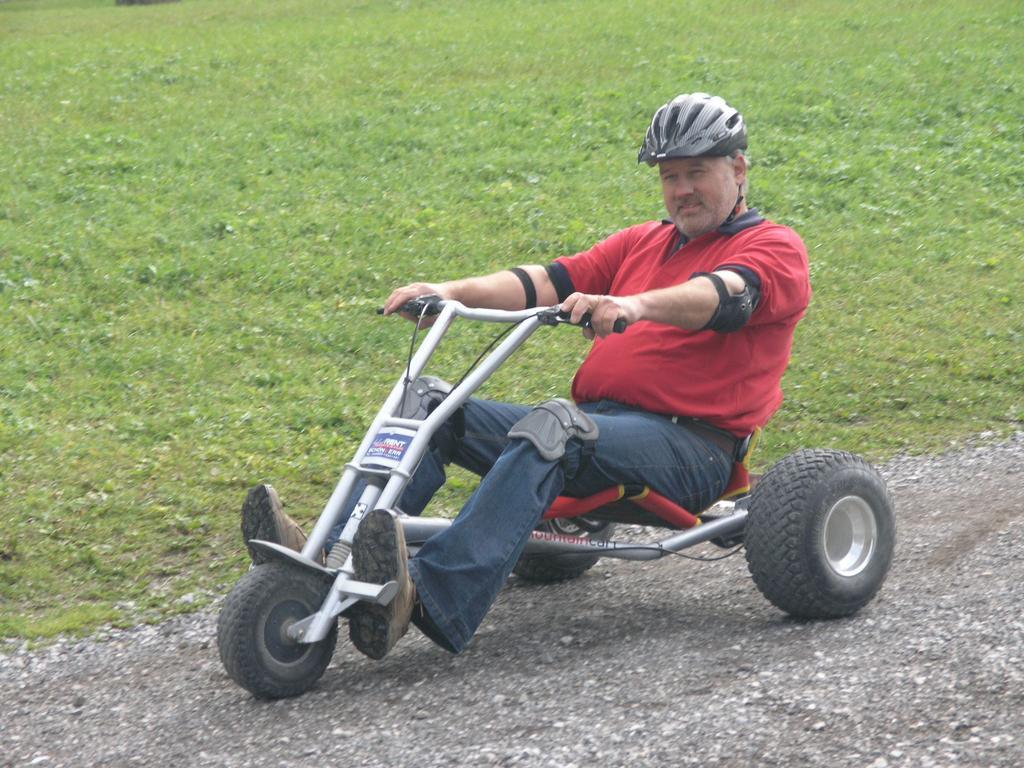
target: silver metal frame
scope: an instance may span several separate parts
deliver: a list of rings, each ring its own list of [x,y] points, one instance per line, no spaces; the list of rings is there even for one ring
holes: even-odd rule
[[[542,314],[552,315],[551,310],[508,311],[470,308],[454,300],[440,302],[441,312],[377,414],[325,506],[301,553],[270,542],[251,542],[267,556],[316,571],[335,580],[319,611],[289,628],[289,635],[299,642],[314,643],[326,637],[338,615],[361,599],[387,605],[397,592],[397,583],[371,584],[355,581],[350,552],[356,529],[367,511],[380,508],[395,509],[402,493],[428,449],[430,440],[439,427],[543,324]],[[519,325],[423,420],[403,418],[399,415],[408,383],[420,376],[455,318]],[[652,543],[581,539],[535,530],[524,548],[524,554],[587,554],[631,560],[652,560],[716,538],[727,538],[745,530],[747,510],[731,505],[722,505],[727,515]],[[398,465],[387,469],[364,464],[364,458],[382,429],[401,428],[414,434]],[[331,562],[341,562],[340,568],[324,567],[317,559],[361,476],[369,481],[332,552]],[[431,536],[448,527],[451,521],[433,518],[402,517],[403,529],[412,554]]]

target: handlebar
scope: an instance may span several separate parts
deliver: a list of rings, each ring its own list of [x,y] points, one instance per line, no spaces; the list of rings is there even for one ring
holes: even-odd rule
[[[418,317],[436,315],[440,313],[446,300],[435,294],[430,294],[411,299],[401,307],[400,312]],[[584,313],[578,323],[573,323],[569,320],[571,313],[561,310],[558,305],[537,310],[534,314],[545,325],[569,324],[584,328],[592,328],[592,317],[590,312]],[[626,319],[618,318],[613,325],[613,333],[623,333],[627,326]],[[377,308],[377,314],[383,314],[384,308]],[[518,315],[522,313],[509,313]]]

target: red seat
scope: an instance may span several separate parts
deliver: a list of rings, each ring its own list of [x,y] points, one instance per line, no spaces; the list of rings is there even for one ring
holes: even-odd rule
[[[545,514],[542,519],[569,518],[607,511],[600,516],[606,519],[616,519],[616,512],[632,506],[634,513],[626,516],[625,522],[643,523],[644,519],[636,519],[635,508],[654,516],[653,523],[675,528],[687,529],[700,524],[699,512],[695,514],[646,486],[634,486],[618,485],[587,497],[580,498],[559,496]],[[737,498],[750,492],[752,484],[749,469],[749,461],[760,435],[760,428],[751,437],[748,447],[742,460],[734,463],[731,475],[725,491],[718,501]]]

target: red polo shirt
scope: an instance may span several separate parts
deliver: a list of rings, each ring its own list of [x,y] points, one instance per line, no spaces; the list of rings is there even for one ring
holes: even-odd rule
[[[684,283],[696,272],[710,272],[731,266],[754,273],[760,281],[761,300],[748,323],[737,332],[692,331],[648,321],[637,322],[623,333],[596,340],[574,379],[571,395],[579,403],[610,399],[658,413],[695,417],[742,436],[767,423],[782,403],[781,380],[790,356],[795,327],[804,314],[811,296],[807,252],[799,236],[787,227],[763,220],[752,210],[728,227],[711,232],[679,246],[679,232],[671,222],[650,222],[623,230],[585,252],[555,260],[566,269],[574,290],[594,294],[625,296]]]

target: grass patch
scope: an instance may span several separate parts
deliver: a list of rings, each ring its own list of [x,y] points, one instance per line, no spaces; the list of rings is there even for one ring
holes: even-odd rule
[[[777,2],[730,17],[701,3],[509,2],[228,2],[224,0],[119,8],[110,0],[0,2],[0,317],[0,635],[33,636],[157,618],[224,592],[245,567],[236,514],[247,486],[270,479],[303,522],[314,519],[405,357],[408,326],[372,314],[393,286],[414,278],[440,279],[550,259],[580,249],[628,224],[661,216],[657,180],[632,162],[653,109],[680,91],[719,91],[743,110],[752,128],[752,200],[766,215],[798,228],[810,248],[816,294],[786,381],[788,400],[762,443],[763,465],[800,446],[839,446],[880,459],[899,451],[926,452],[986,430],[1004,435],[1024,422],[1022,171],[1011,161],[1024,138],[1024,17],[1017,3]],[[487,387],[487,395],[528,402],[567,392],[570,373],[587,349],[575,333],[538,338]],[[472,360],[484,336],[468,329],[447,345],[449,373]],[[438,506],[454,508],[473,482],[458,474]]]

